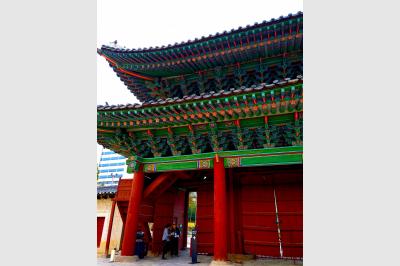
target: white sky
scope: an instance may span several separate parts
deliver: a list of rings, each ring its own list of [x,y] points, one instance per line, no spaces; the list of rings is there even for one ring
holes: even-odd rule
[[[97,47],[118,40],[118,45],[125,46],[129,49],[151,47],[166,45],[198,38],[226,30],[235,29],[273,18],[277,18],[282,15],[293,14],[303,10],[303,0],[259,0],[225,1],[219,0],[185,1],[181,0],[153,1],[116,0],[108,1],[97,0]],[[102,56],[97,56],[97,104],[104,104],[107,100],[108,104],[122,104],[138,102],[136,98],[119,79]],[[98,156],[102,146],[98,145]]]

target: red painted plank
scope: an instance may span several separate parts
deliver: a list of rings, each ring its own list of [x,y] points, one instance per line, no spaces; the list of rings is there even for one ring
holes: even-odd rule
[[[198,243],[198,252],[201,253],[213,254],[214,242],[214,219],[213,221],[214,214],[214,210],[213,206],[214,200],[213,188],[212,184],[208,184],[210,185],[200,187],[197,191],[197,206],[196,221],[196,225],[198,229],[197,235]]]
[[[303,217],[302,184],[299,182],[298,184],[282,185],[277,185],[276,193],[279,217],[283,250],[283,257],[303,257]]]
[[[105,217],[97,217],[97,247],[100,247],[102,234],[103,230],[104,223],[105,219]]]
[[[240,189],[242,201],[241,203],[242,217],[242,235],[245,253],[278,257],[280,256],[279,242],[276,221],[276,216],[273,191],[272,186],[265,185],[264,180],[259,176],[253,176],[242,177],[241,181],[242,184]]]

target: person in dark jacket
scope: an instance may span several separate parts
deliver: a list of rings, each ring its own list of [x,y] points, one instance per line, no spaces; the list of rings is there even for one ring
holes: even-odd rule
[[[143,230],[142,231],[142,226],[140,223],[138,226],[138,230],[136,234],[136,240],[135,251],[135,255],[139,255],[137,256],[141,259],[144,258],[145,254],[145,247],[144,236],[145,234]]]
[[[171,242],[170,240],[171,246],[171,256],[179,256],[178,252],[179,248],[179,243],[180,231],[178,227],[177,227],[175,223],[172,226],[170,236]]]

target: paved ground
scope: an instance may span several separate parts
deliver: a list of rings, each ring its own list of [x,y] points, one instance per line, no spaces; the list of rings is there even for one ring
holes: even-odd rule
[[[159,257],[145,257],[145,258],[135,262],[109,262],[109,259],[102,258],[98,258],[97,266],[133,266],[140,265],[145,266],[160,265],[160,266],[185,265],[186,266],[190,264],[191,260],[189,256],[188,250],[181,252],[179,257],[174,257],[172,258],[168,255],[167,260],[163,260]],[[243,264],[233,263],[230,265],[260,266],[278,266],[299,265],[303,265],[302,261],[279,260],[263,259],[257,260],[244,262]],[[212,260],[212,256],[206,256],[198,255],[198,261],[201,262],[195,265],[201,266],[205,266],[210,264]]]
[[[167,260],[161,260],[161,256],[157,257],[150,257],[148,256],[143,259],[139,260],[135,262],[109,262],[109,259],[102,258],[98,258],[97,266],[129,266],[140,265],[144,266],[157,265],[167,266],[178,265],[183,265],[188,266],[191,261],[191,258],[186,251],[181,252],[179,257],[173,257],[167,256]],[[207,266],[211,263],[212,257],[208,256],[204,256],[198,255],[198,261],[201,262],[195,265],[202,266]]]

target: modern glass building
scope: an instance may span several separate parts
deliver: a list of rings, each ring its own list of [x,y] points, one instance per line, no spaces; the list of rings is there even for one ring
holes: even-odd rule
[[[118,154],[113,151],[107,149],[103,149],[100,157],[98,165],[97,184],[99,186],[108,186],[117,185],[120,178],[123,178],[126,173],[127,168],[126,163],[126,158]]]

